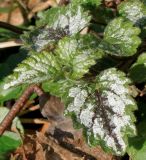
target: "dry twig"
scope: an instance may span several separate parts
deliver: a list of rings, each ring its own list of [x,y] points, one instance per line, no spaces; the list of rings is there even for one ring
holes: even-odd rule
[[[19,46],[23,45],[22,41],[17,39],[18,40],[13,40],[5,42],[0,42],[0,48],[5,48],[12,47]]]
[[[26,89],[22,95],[14,105],[12,108],[1,123],[0,126],[0,134],[1,136],[6,129],[11,123],[12,121],[22,108],[30,96],[34,93],[35,93],[39,96],[40,96],[45,93],[43,91],[39,86],[35,85],[32,85],[30,86]]]
[[[34,111],[38,110],[40,107],[41,106],[37,105],[35,106],[31,106],[31,107],[27,109],[22,111],[22,112],[19,113],[19,116],[21,116],[31,112]]]

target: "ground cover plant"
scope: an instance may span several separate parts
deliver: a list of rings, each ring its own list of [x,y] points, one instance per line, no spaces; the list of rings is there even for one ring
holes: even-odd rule
[[[8,114],[8,110],[4,107],[0,107],[0,123],[1,121],[0,130],[1,134],[0,141],[0,156],[4,159],[9,152],[14,150],[22,144],[23,140],[20,135],[25,135],[20,121],[16,115],[24,105],[28,98],[35,99],[37,95],[31,93],[35,92],[38,96],[42,96],[46,92],[53,96],[59,97],[64,105],[64,116],[70,116],[74,126],[77,130],[82,128],[82,132],[87,144],[92,147],[101,146],[104,151],[120,158],[127,154],[132,160],[142,160],[146,159],[146,94],[146,90],[145,86],[146,78],[146,27],[146,2],[142,0],[127,0],[123,1],[117,0],[110,1],[94,0],[76,0],[70,1],[65,5],[59,5],[38,13],[35,21],[35,25],[30,27],[27,31],[23,31],[21,35],[12,35],[20,39],[22,45],[17,53],[12,55],[3,62],[0,63],[0,100],[1,106],[4,106],[6,101],[13,99],[18,100],[5,120],[2,123],[3,118]],[[20,133],[15,133],[11,131],[5,131],[9,126],[14,117],[12,124],[15,128],[19,128]],[[46,115],[48,119],[54,115]],[[54,112],[55,116],[58,118],[58,113]],[[8,38],[3,35],[1,39]]]

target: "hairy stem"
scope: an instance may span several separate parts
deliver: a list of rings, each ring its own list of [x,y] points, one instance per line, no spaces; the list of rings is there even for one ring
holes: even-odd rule
[[[39,96],[42,96],[40,95],[44,94],[44,92],[39,86],[35,85],[32,85],[28,87],[24,92],[17,102],[16,102],[12,108],[1,123],[0,126],[0,135],[2,135],[6,129],[11,123],[12,121],[19,112],[23,107],[29,98],[33,93],[35,93]]]

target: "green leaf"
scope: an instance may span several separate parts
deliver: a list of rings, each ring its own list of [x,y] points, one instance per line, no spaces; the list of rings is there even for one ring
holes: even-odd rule
[[[42,87],[45,92],[49,92],[50,94],[61,98],[63,102],[64,100],[64,103],[67,99],[66,98],[68,94],[68,90],[75,84],[78,82],[77,81],[73,81],[68,79],[64,79],[64,80],[53,81],[49,81],[42,83]]]
[[[11,73],[12,73],[13,70],[17,65],[18,64],[27,57],[27,55],[26,51],[23,50],[22,49],[19,53],[10,55],[4,63],[0,63],[0,80]]]
[[[0,13],[9,13],[10,11],[10,7],[2,7],[4,8],[0,7]]]
[[[118,6],[119,14],[125,18],[128,19],[134,23],[135,25],[143,27],[144,25],[145,27],[146,21],[146,6],[139,0],[127,0],[129,1],[124,1]]]
[[[44,12],[39,14],[39,20],[37,23],[38,27],[39,26],[47,25],[50,29],[51,28],[55,30],[59,29],[60,30],[64,30],[64,32],[68,35],[72,35],[77,33],[87,26],[89,25],[89,20],[90,22],[91,18],[88,14],[88,12],[84,11],[82,7],[80,5],[76,6],[77,5],[71,5],[70,3],[70,5],[62,7],[56,8],[52,8]]]
[[[119,61],[117,61],[111,57],[106,55],[105,54],[102,58],[98,59],[97,58],[96,65],[94,65],[94,66],[90,68],[90,73],[93,73],[94,75],[98,74],[102,71],[106,69],[114,67],[118,65],[119,63]]]
[[[59,41],[58,46],[58,48],[53,52],[55,53],[49,52],[45,52],[45,51],[40,54],[33,54],[25,60],[15,69],[13,74],[9,76],[4,80],[5,84],[4,85],[4,89],[22,84],[40,83],[45,81],[58,79],[59,78],[65,77],[74,79],[78,79],[82,77],[83,77],[84,74],[88,72],[89,68],[96,63],[95,60],[102,57],[102,53],[98,52],[97,53],[98,40],[92,36],[90,35],[81,36],[77,35],[77,36],[70,37],[66,37]]]
[[[101,5],[101,6],[94,10],[91,10],[91,13],[93,17],[94,21],[96,21],[96,23],[100,25],[105,26],[115,17],[113,10],[111,8],[107,8]]]
[[[139,32],[140,34],[140,29],[136,27],[133,27],[133,24],[130,22],[126,21],[125,22],[123,18],[117,18],[113,20],[107,25],[107,26],[104,33],[104,38],[102,42],[100,43],[99,48],[100,49],[101,49],[105,52],[109,54],[122,57],[122,56],[126,56],[125,57],[134,55],[136,53],[137,49],[141,42],[140,38],[138,36]]]
[[[8,132],[10,131],[5,131],[3,135],[1,136],[0,137],[0,159],[2,160],[6,160],[9,153],[15,150],[22,144],[22,140],[19,134],[18,133]],[[16,116],[12,123],[12,128],[15,128],[19,129],[20,133],[23,134],[24,134],[24,131],[22,125],[20,121]],[[5,107],[0,107],[0,124],[2,121],[9,111],[10,110]]]
[[[13,151],[17,149],[22,143],[21,137],[17,134],[12,132],[7,131],[3,134],[4,135],[0,137],[0,157],[4,158],[5,156],[5,159],[8,155],[8,153]]]
[[[101,4],[101,0],[75,0],[70,3],[78,5],[80,4],[87,5],[85,4],[90,5],[94,5],[99,6]]]
[[[64,70],[64,72],[65,76],[69,77],[72,79],[77,79],[82,78],[84,74],[88,72],[90,67],[96,63],[96,61],[95,60],[102,57],[102,53],[97,51],[99,40],[97,39],[93,36],[86,34],[88,35],[80,36],[68,37],[66,37],[59,41],[58,46],[58,47],[56,50],[56,54],[59,60],[62,65],[62,70]]]
[[[132,160],[142,160],[146,159],[146,151],[145,153],[146,149],[146,137],[135,137],[135,139],[131,139],[130,143],[131,143],[128,150],[128,153]]]
[[[129,155],[132,160],[142,160],[146,159],[146,118],[145,120],[139,123],[137,129],[138,127],[138,135],[136,137],[130,138],[129,139],[129,146],[127,150],[127,151]]]
[[[134,82],[139,83],[146,82],[146,53],[144,53],[140,55],[137,60],[132,66],[130,69],[129,74],[130,77]]]
[[[128,143],[129,143],[127,150],[127,152],[132,160],[142,160],[146,159],[146,151],[145,153],[146,149],[146,107],[145,98],[138,98],[137,105],[138,103],[138,110],[136,112],[137,122],[138,120],[137,127],[137,135],[136,137],[132,137],[128,139]]]
[[[116,70],[115,68],[111,68],[104,71],[97,77],[95,84],[89,84],[91,85],[85,83],[76,85],[69,90],[68,96],[69,102],[65,111],[66,114],[72,115],[73,119],[83,127],[85,135],[86,135],[87,141],[90,145],[99,144],[107,151],[111,151],[117,155],[123,155],[126,151],[127,145],[127,137],[135,135],[136,131],[133,122],[135,119],[132,111],[136,109],[136,104],[130,95],[130,92],[128,86],[130,80],[126,78],[124,73]]]
[[[14,73],[6,78],[4,81],[5,83],[3,88],[6,89],[10,88],[8,87],[16,86],[21,84],[25,84],[40,83],[47,80],[53,79],[53,78],[60,75],[59,72],[61,68],[60,67],[53,54],[54,53],[43,52],[40,54],[34,54],[29,57],[25,60],[20,63],[17,68],[14,69]],[[58,75],[57,74],[58,72]]]

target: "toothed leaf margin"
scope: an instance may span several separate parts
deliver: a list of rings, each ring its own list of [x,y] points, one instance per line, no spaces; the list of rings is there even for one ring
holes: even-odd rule
[[[99,144],[106,150],[112,152],[116,155],[122,155],[126,152],[127,144],[127,136],[134,136],[136,133],[135,125],[133,123],[135,119],[132,111],[136,109],[136,105],[129,92],[128,85],[131,82],[125,76],[123,72],[118,71],[114,68],[103,71],[98,77],[97,75],[96,83],[89,85],[85,84],[79,85],[72,87],[69,91],[68,97],[70,101],[65,111],[65,114],[70,115],[80,127],[84,128],[84,133],[86,136],[87,141],[90,145],[94,145],[94,143]]]

